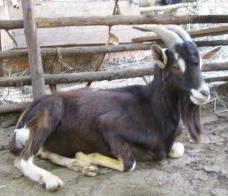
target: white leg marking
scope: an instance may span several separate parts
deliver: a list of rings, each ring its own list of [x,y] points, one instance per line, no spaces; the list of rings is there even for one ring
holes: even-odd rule
[[[169,155],[170,158],[180,158],[184,153],[184,145],[182,143],[175,141],[173,144],[173,145],[168,155]]]
[[[30,129],[26,127],[26,124],[23,128],[19,129],[15,129],[14,131],[16,135],[16,145],[18,148],[22,148],[24,147],[26,143],[29,138],[30,134]]]
[[[51,190],[56,190],[63,186],[63,183],[61,179],[49,172],[33,164],[33,157],[31,157],[27,160],[21,159],[15,161],[15,166],[26,176],[32,180],[35,181],[39,182],[39,183],[44,185],[46,189]]]

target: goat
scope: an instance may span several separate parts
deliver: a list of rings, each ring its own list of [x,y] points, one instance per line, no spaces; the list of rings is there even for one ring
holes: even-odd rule
[[[175,158],[182,156],[184,152],[184,146],[179,142],[175,142],[176,137],[181,133],[180,121],[182,120],[193,140],[198,143],[202,129],[200,121],[200,105],[206,103],[210,97],[210,91],[201,74],[202,61],[196,46],[187,33],[181,28],[177,26],[170,26],[166,28],[156,25],[150,29],[158,34],[167,46],[167,50],[163,50],[157,45],[152,45],[151,49],[153,58],[156,62],[154,69],[154,78],[152,82],[146,85],[138,85],[114,89],[96,90],[85,88],[46,95],[34,101],[24,112],[18,121],[10,149],[12,153],[18,156],[15,161],[15,166],[27,177],[44,185],[47,190],[55,190],[63,186],[62,179],[37,166],[33,162],[33,157],[38,155],[55,163],[83,173],[89,176],[95,176],[97,172],[97,165],[115,169],[119,171],[132,171],[136,166],[136,161],[164,160],[169,156]]]

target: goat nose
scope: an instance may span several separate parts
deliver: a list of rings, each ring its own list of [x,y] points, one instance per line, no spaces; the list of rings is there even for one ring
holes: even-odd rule
[[[210,91],[208,90],[201,90],[200,93],[206,97],[208,97],[210,95]]]

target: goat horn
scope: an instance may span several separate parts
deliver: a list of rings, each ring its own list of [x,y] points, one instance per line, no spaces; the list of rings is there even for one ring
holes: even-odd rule
[[[138,29],[144,31],[152,31],[156,33],[162,40],[164,42],[168,49],[172,49],[175,44],[178,43],[182,43],[183,41],[177,34],[161,26],[157,25],[151,25],[148,27],[134,27],[132,28]]]
[[[192,41],[192,39],[188,33],[181,27],[177,25],[167,25],[166,28],[172,31],[177,33],[184,41]]]

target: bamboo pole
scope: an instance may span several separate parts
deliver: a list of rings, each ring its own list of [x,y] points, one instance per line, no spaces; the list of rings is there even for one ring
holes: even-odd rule
[[[163,15],[155,15],[157,16],[151,15],[116,15],[112,16],[104,16],[82,17],[76,17],[54,18],[36,18],[37,27],[40,28],[62,27],[69,26],[81,26],[102,25],[106,26],[121,25],[128,25],[151,24],[176,24],[199,23],[227,23],[228,19],[228,15],[189,15],[185,16]],[[16,29],[23,28],[23,20],[0,20],[0,29]]]
[[[41,57],[40,50],[37,38],[37,34],[35,18],[33,11],[33,1],[31,0],[22,0],[23,15],[24,21],[24,28],[27,45],[28,49],[28,53],[30,69],[31,78],[33,90],[33,99],[36,99],[44,94],[45,94],[43,70],[42,65],[42,61]]]

